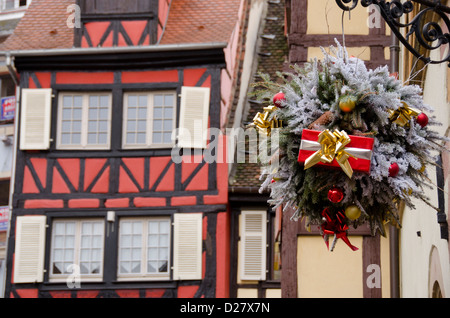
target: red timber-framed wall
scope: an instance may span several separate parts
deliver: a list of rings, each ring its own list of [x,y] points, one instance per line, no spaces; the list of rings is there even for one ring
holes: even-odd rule
[[[125,92],[161,90],[175,90],[177,95],[177,128],[180,117],[180,95],[182,86],[210,88],[209,127],[220,127],[221,91],[221,72],[225,65],[224,49],[215,47],[183,50],[139,52],[113,54],[109,53],[41,56],[15,56],[15,64],[21,79],[20,88],[52,89],[51,120],[51,147],[44,151],[29,151],[17,149],[14,192],[13,197],[5,297],[227,297],[229,293],[229,255],[228,170],[223,138],[215,156],[223,158],[210,163],[192,149],[183,153],[183,163],[172,162],[171,149],[122,149],[123,101]],[[81,283],[81,288],[68,288],[67,284],[50,282],[49,277],[52,220],[59,218],[106,218],[108,211],[114,211],[118,218],[126,216],[170,216],[171,220],[176,213],[202,213],[202,273],[201,280],[117,282],[118,221],[114,223],[114,227],[105,242],[102,281],[91,283]],[[112,97],[111,137],[109,150],[62,150],[56,148],[58,108],[58,94],[68,92],[108,91]],[[76,29],[75,45],[84,48],[92,47],[129,46],[154,44],[161,35],[169,1],[160,1],[160,12],[146,20],[140,15],[119,15],[110,21],[99,15],[93,14],[83,19],[81,28]],[[17,217],[45,215],[47,226],[45,244],[43,283],[14,283],[15,240]]]
[[[51,237],[48,229],[46,236],[44,282],[39,284],[14,284],[12,271],[8,270],[5,297],[226,297],[228,293],[229,240],[227,204],[228,168],[225,160],[208,163],[194,151],[183,153],[183,163],[172,162],[171,149],[150,149],[128,150],[121,149],[122,105],[124,91],[175,89],[177,93],[177,111],[179,116],[181,86],[206,87],[211,89],[209,127],[219,127],[221,98],[220,91],[220,74],[223,64],[219,63],[224,50],[217,50],[206,55],[220,57],[210,58],[213,64],[167,67],[176,64],[185,53],[172,53],[172,61],[162,61],[164,52],[146,58],[165,67],[150,67],[151,62],[142,69],[127,68],[120,63],[108,66],[116,70],[91,69],[106,57],[96,56],[94,62],[88,57],[77,58],[65,57],[52,64],[25,58],[16,60],[21,77],[21,88],[51,88],[53,93],[51,139],[56,140],[57,97],[60,91],[82,92],[91,91],[112,91],[111,149],[107,151],[98,150],[90,151],[57,150],[53,141],[48,151],[25,151],[17,150],[15,182],[8,259],[8,268],[13,269],[16,217],[30,215],[46,215],[49,229],[54,218],[106,217],[108,211],[114,210],[117,217],[130,216],[172,216],[176,213],[202,213],[203,224],[202,239],[202,279],[190,281],[116,282],[117,262],[118,224],[105,242],[104,255],[104,273],[102,282],[81,284],[80,289],[70,289],[63,283],[50,283],[48,278],[49,258]],[[49,65],[56,68],[70,59],[72,64],[65,70],[28,70],[28,68],[44,68]],[[202,51],[199,57],[190,52],[183,58],[205,62],[209,60]],[[88,70],[77,70],[80,60],[84,61]],[[224,148],[219,147],[218,157],[225,158]],[[143,57],[139,56],[128,56],[124,61]]]

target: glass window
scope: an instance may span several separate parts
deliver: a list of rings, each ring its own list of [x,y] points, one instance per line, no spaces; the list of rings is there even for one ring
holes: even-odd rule
[[[172,132],[175,128],[176,120],[175,116],[176,112],[176,93],[171,91],[166,91],[162,92],[132,93],[125,94],[124,101],[124,123],[123,148],[169,147],[173,146],[172,136]]]
[[[58,141],[57,145],[59,149],[109,149],[111,108],[112,103],[110,94],[99,93],[81,94],[76,94],[62,93],[60,98],[59,117]]]
[[[152,218],[134,219],[128,218],[120,220],[119,243],[119,254],[118,275],[119,279],[170,279],[170,218]]]
[[[101,278],[103,270],[104,223],[104,220],[78,220],[57,220],[53,222],[51,250],[51,271],[50,276],[51,280],[58,280],[58,278],[64,279],[73,274],[79,272],[81,278]],[[73,267],[77,265],[78,271]]]

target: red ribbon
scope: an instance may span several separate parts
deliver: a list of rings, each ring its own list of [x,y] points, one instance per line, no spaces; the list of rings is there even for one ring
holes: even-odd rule
[[[323,237],[327,236],[325,242],[329,250],[329,246],[328,237],[330,235],[334,235],[336,240],[340,238],[354,251],[358,250],[358,248],[352,245],[349,240],[347,236],[347,231],[349,228],[345,221],[345,214],[342,212],[338,212],[334,215],[331,215],[329,208],[325,208],[322,213],[322,215],[326,221],[321,225],[323,232]]]

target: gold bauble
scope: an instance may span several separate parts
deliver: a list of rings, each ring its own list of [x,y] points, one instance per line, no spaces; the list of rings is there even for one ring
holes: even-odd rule
[[[355,205],[350,205],[345,209],[345,213],[346,217],[350,220],[354,220],[358,219],[361,215],[361,210]]]
[[[356,96],[349,95],[345,95],[341,97],[339,103],[339,108],[344,112],[351,112],[355,108],[357,100]]]

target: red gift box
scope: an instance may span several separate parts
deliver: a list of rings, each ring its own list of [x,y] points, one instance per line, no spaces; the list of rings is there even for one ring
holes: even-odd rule
[[[351,141],[343,150],[357,158],[350,157],[348,160],[353,171],[357,171],[369,173],[374,142],[373,138],[349,135]],[[303,131],[298,159],[298,162],[303,163],[312,155],[317,151],[321,149],[320,143],[318,142],[320,131],[304,129]],[[319,162],[317,165],[323,166],[340,168],[341,167],[335,159],[330,163]]]

